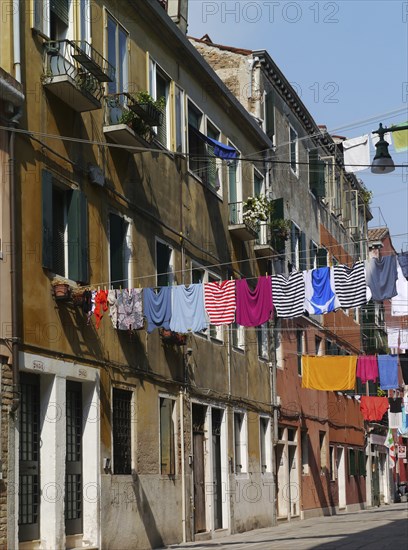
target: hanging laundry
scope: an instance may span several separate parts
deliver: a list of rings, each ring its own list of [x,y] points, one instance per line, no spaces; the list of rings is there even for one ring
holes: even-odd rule
[[[362,396],[361,398],[360,407],[364,420],[371,421],[378,421],[382,419],[384,415],[388,410],[389,406],[388,400],[386,397],[368,396]]]
[[[391,316],[404,316],[408,315],[408,280],[404,276],[401,268],[399,263],[397,263],[397,275],[396,288],[397,292],[396,296],[392,297],[391,302]]]
[[[397,254],[397,256],[398,262],[401,268],[403,275],[407,280],[408,278],[408,251]]]
[[[394,441],[394,437],[391,429],[389,427],[388,430],[386,438],[384,444],[389,450],[389,457],[393,464],[394,465],[395,465],[396,459],[396,450]]]
[[[311,314],[322,314],[334,311],[340,307],[340,304],[335,294],[334,289],[333,270],[329,266],[315,269],[302,272],[305,280],[305,296],[304,309]]]
[[[231,324],[234,320],[236,308],[235,280],[229,280],[225,281],[204,283],[204,294],[205,308],[211,324],[216,326]]]
[[[113,289],[109,289],[108,294],[109,315],[111,318],[112,324],[115,329],[119,328],[118,327],[118,320],[117,299],[117,290]]]
[[[394,412],[389,409],[388,414],[388,424],[389,428],[395,428],[397,429],[401,427],[403,419],[402,418],[402,409],[398,412]]]
[[[83,291],[82,299],[82,303],[81,308],[82,306],[82,311],[88,316],[90,312],[91,314],[93,309],[92,296],[92,291],[88,290]]]
[[[342,141],[345,170],[348,172],[356,172],[367,169],[371,165],[370,158],[370,146],[368,134],[362,136],[343,141]]]
[[[388,327],[386,328],[387,334],[387,343],[389,348],[392,349],[398,349],[399,345],[399,329],[397,328],[392,327]]]
[[[405,329],[400,329],[399,336],[400,341],[399,344],[399,349],[403,350],[407,350],[408,348],[408,329],[403,328]]]
[[[142,289],[126,289],[117,291],[117,328],[120,330],[137,330],[143,328],[144,324],[143,314]]]
[[[275,275],[271,277],[273,303],[278,317],[285,318],[294,318],[303,315],[304,311],[305,289],[305,281],[302,272],[296,271],[292,271],[288,277],[282,274]]]
[[[273,307],[272,296],[271,279],[269,275],[263,277],[259,277],[256,288],[252,291],[249,287],[246,279],[236,280],[236,322],[242,326],[257,326],[262,324],[271,319]]]
[[[397,153],[407,151],[408,149],[408,130],[401,130],[399,131],[395,131],[393,132],[394,142],[394,148]],[[393,126],[395,127],[408,125],[408,122]]]
[[[398,378],[398,355],[378,355],[378,364],[380,384],[380,388],[383,390],[395,389],[399,387]]]
[[[401,413],[402,409],[402,405],[403,401],[402,397],[389,397],[388,399],[390,412],[395,413]]]
[[[339,301],[340,305],[343,309],[354,308],[359,307],[366,303],[366,278],[364,262],[359,262],[350,268],[345,265],[337,265],[333,267],[334,287],[334,291]]]
[[[382,301],[386,299],[390,299],[397,294],[396,286],[397,276],[397,263],[395,254],[388,256],[384,256],[379,259],[373,257],[366,261],[366,269],[367,285],[370,289],[372,293],[372,299],[376,301]]]
[[[376,381],[378,378],[378,364],[376,356],[359,356],[357,362],[357,367],[356,376],[360,379],[362,383],[366,383],[369,380]]]
[[[337,391],[354,390],[356,381],[356,368],[357,356],[304,356],[302,358],[302,387],[305,388],[327,391]]]
[[[152,288],[144,288],[143,291],[144,314],[147,321],[147,332],[150,333],[155,329],[161,327],[165,329],[170,329],[171,309],[171,287],[161,287],[156,291]]]
[[[399,359],[403,380],[405,385],[408,385],[408,354],[399,354]]]
[[[101,290],[96,293],[95,298],[95,305],[94,314],[96,318],[96,329],[99,329],[100,323],[104,312],[108,311],[108,305],[107,301],[108,297],[108,291],[104,290]]]
[[[400,435],[404,435],[408,434],[408,408],[406,408],[404,404],[402,407],[401,415],[402,413],[402,420],[401,425],[398,429],[398,434]]]
[[[170,322],[170,329],[175,332],[183,333],[192,332],[199,332],[205,330],[208,326],[208,322],[205,311],[204,304],[204,299],[203,284],[192,284],[187,287],[182,285],[171,287],[172,291],[172,316]]]

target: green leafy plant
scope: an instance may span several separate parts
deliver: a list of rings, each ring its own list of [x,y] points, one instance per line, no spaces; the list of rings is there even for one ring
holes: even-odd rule
[[[291,227],[291,223],[289,220],[281,219],[272,219],[269,225],[273,237],[276,237],[285,240],[289,239]]]
[[[369,206],[372,200],[373,194],[373,192],[364,188],[360,190],[360,196],[363,202],[366,206]]]
[[[153,98],[147,91],[139,91],[134,94],[133,97],[137,103],[142,104],[150,104],[154,106],[160,110],[164,110],[166,103],[166,98],[164,97],[160,97],[159,99],[155,100]]]

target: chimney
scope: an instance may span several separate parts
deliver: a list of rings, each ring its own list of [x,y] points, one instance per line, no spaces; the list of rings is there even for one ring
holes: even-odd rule
[[[168,0],[167,6],[167,10],[168,14],[183,33],[187,34],[188,18],[188,0]]]

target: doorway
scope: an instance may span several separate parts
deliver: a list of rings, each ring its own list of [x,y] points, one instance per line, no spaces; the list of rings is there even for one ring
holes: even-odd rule
[[[340,510],[346,508],[346,482],[345,455],[343,447],[337,447],[337,460],[338,482],[339,506]]]
[[[213,484],[214,490],[213,494],[214,502],[214,528],[215,530],[223,528],[222,501],[222,492],[221,453],[221,428],[223,417],[223,410],[214,408],[212,410],[212,446],[213,458],[212,462],[213,468]]]
[[[193,474],[194,496],[194,533],[206,532],[205,494],[205,472],[204,457],[205,429],[204,431],[207,407],[202,405],[193,404],[192,409],[193,452]]]

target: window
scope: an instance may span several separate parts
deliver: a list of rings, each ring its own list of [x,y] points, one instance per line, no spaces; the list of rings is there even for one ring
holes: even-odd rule
[[[317,264],[318,246],[313,240],[310,240],[310,252],[309,265],[309,269],[313,269],[317,268]]]
[[[330,478],[333,482],[336,478],[336,466],[335,457],[334,446],[330,445],[329,448],[329,458],[330,474]]]
[[[304,331],[299,328],[296,329],[297,347],[297,359],[298,373],[301,377],[302,375],[302,356],[304,353]]]
[[[235,473],[238,474],[247,472],[247,418],[245,413],[238,412],[234,412],[234,431],[235,453]]]
[[[132,408],[132,392],[115,388],[113,390],[113,400],[112,407],[113,415],[112,422],[113,444],[113,470],[114,474],[131,474],[131,430]]]
[[[231,334],[232,344],[234,348],[241,350],[243,350],[245,345],[244,327],[234,322],[231,325]]]
[[[209,144],[206,145],[208,158],[207,161],[207,173],[205,179],[209,187],[216,191],[219,191],[221,187],[221,183],[222,161],[215,156],[214,152],[214,148]],[[221,140],[221,135],[219,130],[207,119],[207,136],[212,139],[219,141]]]
[[[124,217],[111,213],[109,216],[109,232],[110,276],[110,285],[114,288],[129,288],[132,278],[131,267],[132,249],[130,231],[131,225]]]
[[[206,150],[205,143],[198,133],[203,131],[203,113],[188,100],[188,152],[189,154],[188,163],[190,171],[196,176],[202,179],[205,179],[206,167]]]
[[[217,282],[221,281],[221,278],[211,273],[204,268],[193,263],[192,267],[192,271],[191,280],[193,284],[202,283],[213,282]],[[215,339],[222,341],[223,339],[223,326],[209,325],[209,331],[202,331],[200,334],[204,336],[208,336]]]
[[[91,41],[91,11],[90,0],[79,0],[79,40],[88,42],[89,44]]]
[[[258,355],[261,359],[268,360],[269,358],[268,332],[268,323],[266,322],[257,327],[257,335],[258,351]]]
[[[294,174],[298,175],[298,134],[290,124],[289,129],[289,137],[290,159],[290,167]]]
[[[291,258],[292,268],[299,271],[303,271],[307,268],[306,261],[306,236],[304,232],[302,232],[298,226],[292,222],[291,229]]]
[[[50,172],[44,170],[42,176],[42,214],[43,218],[42,237],[42,259],[43,267],[58,275],[83,283],[88,282],[89,275],[88,266],[88,217],[87,200],[84,194],[79,190],[69,188],[54,178]]]
[[[269,474],[272,472],[271,447],[270,419],[271,418],[265,417],[260,417],[260,447],[261,469],[261,474]]]
[[[321,475],[325,474],[327,470],[327,459],[326,438],[326,433],[324,432],[319,432],[319,438],[320,460],[320,471]]]
[[[323,267],[327,267],[328,263],[328,252],[326,248],[322,247],[318,249],[317,254],[317,266],[318,268]]]
[[[274,91],[272,90],[263,94],[263,111],[264,109],[263,117],[264,121],[263,124],[263,128],[269,138],[275,143],[274,136],[275,138],[275,117],[274,108],[275,110],[274,102]]]
[[[108,92],[111,94],[124,92],[128,92],[128,48],[127,46],[128,34],[122,26],[109,14],[107,16],[107,58],[109,63],[115,67],[115,81],[111,82],[108,82]]]
[[[349,447],[348,452],[348,460],[349,472],[349,476],[353,476],[357,475],[356,453],[355,449]]]
[[[185,151],[185,96],[184,91],[179,86],[175,85],[174,89],[175,97],[175,150],[180,153]]]
[[[71,2],[68,0],[54,0],[51,2],[48,0],[33,0],[33,18],[32,25],[34,29],[53,40],[57,40],[69,38],[73,38],[72,36],[68,36],[68,29],[71,16],[70,12],[71,6]]]
[[[175,467],[175,421],[174,417],[175,411],[175,402],[173,399],[160,397],[160,469],[161,475],[175,475],[176,472]]]
[[[241,167],[240,161],[236,160],[231,160],[228,164],[228,178],[229,222],[233,224],[239,224],[243,222],[242,215],[242,190]],[[229,146],[234,146],[229,142]]]
[[[265,182],[264,178],[260,172],[254,167],[254,196],[265,195],[266,193],[265,186]],[[259,226],[258,239],[260,244],[267,244],[268,240],[267,222],[261,222]]]
[[[307,431],[302,429],[301,434],[301,461],[302,475],[308,475],[309,473],[309,436]]]
[[[319,159],[318,151],[315,149],[309,151],[308,155],[309,171],[309,187],[311,192],[317,197],[322,197],[326,196],[326,164],[323,160]]]
[[[360,450],[362,449],[358,450],[358,463],[359,475],[362,476],[366,476],[366,456],[364,450]]]
[[[173,284],[174,277],[173,256],[174,252],[172,248],[164,242],[157,240],[156,243],[156,260],[157,282],[157,286],[167,286]]]
[[[323,346],[322,345],[322,338],[315,336],[315,355],[320,356],[318,355],[323,355],[322,351]]]
[[[282,335],[282,331],[280,330],[281,324],[280,326],[280,321],[278,318],[275,325],[275,333],[274,331],[275,336],[276,358],[276,364],[277,368],[279,368],[283,369],[284,367],[284,359],[283,346],[282,344],[283,340]]]
[[[164,147],[169,148],[170,136],[170,109],[169,98],[170,80],[163,70],[159,68],[154,60],[150,59],[149,62],[149,84],[150,94],[154,100],[165,99],[165,105],[162,125],[156,127],[155,130],[157,139]]]

